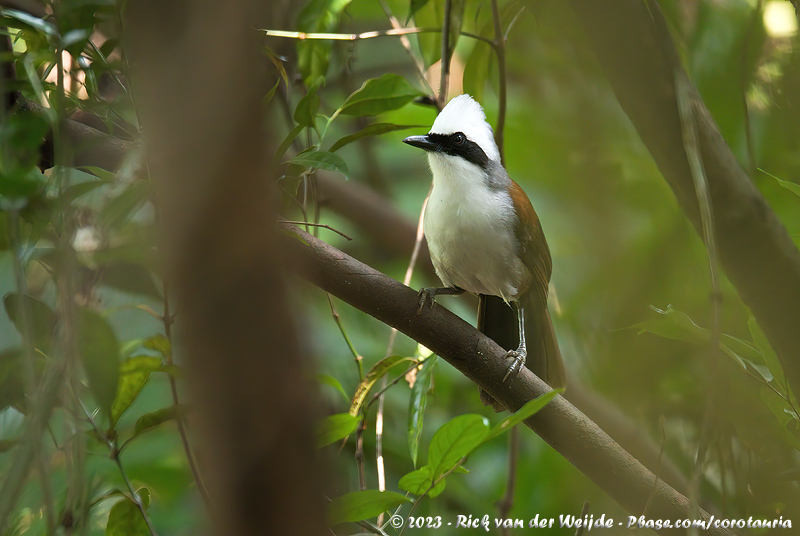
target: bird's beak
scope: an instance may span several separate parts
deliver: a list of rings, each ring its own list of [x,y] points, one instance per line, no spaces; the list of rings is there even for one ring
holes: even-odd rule
[[[436,148],[436,144],[430,141],[429,137],[426,134],[421,136],[410,136],[404,139],[403,142],[412,146],[422,149],[426,151],[432,151]]]

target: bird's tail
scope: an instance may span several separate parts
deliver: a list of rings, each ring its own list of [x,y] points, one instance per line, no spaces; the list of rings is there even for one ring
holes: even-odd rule
[[[520,304],[525,310],[525,335],[528,355],[525,366],[554,388],[566,387],[566,374],[550,315],[546,304],[536,303],[536,299],[526,299]],[[478,329],[507,350],[517,349],[519,342],[516,311],[499,297],[480,295],[478,322]],[[481,389],[481,399],[484,405],[490,405],[498,412],[506,409],[486,392]]]

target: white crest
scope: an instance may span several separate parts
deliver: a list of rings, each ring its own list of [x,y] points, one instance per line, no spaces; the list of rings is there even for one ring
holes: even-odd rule
[[[430,132],[437,134],[452,134],[456,132],[461,132],[470,140],[478,144],[490,160],[500,161],[499,151],[494,140],[493,131],[486,119],[482,106],[467,94],[462,94],[451,99],[434,121]]]

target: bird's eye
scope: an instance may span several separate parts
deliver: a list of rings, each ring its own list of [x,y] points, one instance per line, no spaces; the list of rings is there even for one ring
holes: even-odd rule
[[[466,142],[466,138],[465,135],[459,132],[460,133],[456,133],[453,137],[453,143],[456,145],[462,145]]]

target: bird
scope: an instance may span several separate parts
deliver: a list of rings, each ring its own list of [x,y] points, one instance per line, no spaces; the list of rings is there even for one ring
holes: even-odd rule
[[[420,289],[420,308],[427,304],[432,307],[437,295],[456,295],[468,292],[479,297],[478,328],[507,351],[506,358],[510,363],[503,382],[518,374],[524,364],[552,387],[565,387],[565,371],[547,304],[552,267],[551,256],[540,221],[528,197],[520,186],[510,178],[501,161],[501,156],[482,106],[466,93],[451,99],[437,116],[428,134],[405,137],[404,143],[426,151],[433,178],[433,186],[425,210],[423,227],[433,266],[444,287]],[[499,411],[506,408],[481,389],[481,401]]]

